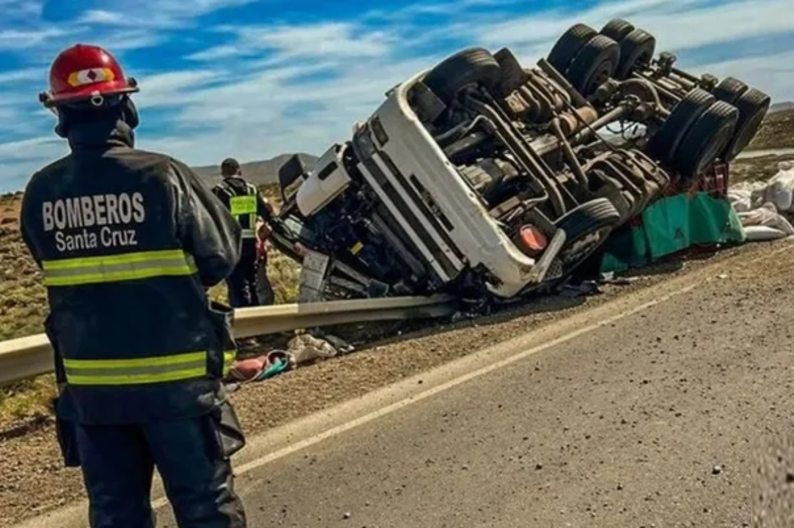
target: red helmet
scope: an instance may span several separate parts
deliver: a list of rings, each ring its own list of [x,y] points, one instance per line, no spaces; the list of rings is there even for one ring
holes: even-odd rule
[[[138,92],[137,82],[132,78],[126,78],[118,61],[107,51],[97,46],[78,44],[63,51],[57,56],[50,69],[50,91],[40,94],[40,101],[48,107],[89,100],[97,106],[101,106],[105,96]]]

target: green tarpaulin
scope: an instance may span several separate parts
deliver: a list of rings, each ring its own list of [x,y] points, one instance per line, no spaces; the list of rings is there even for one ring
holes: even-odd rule
[[[651,263],[669,255],[677,253],[694,246],[711,246],[725,244],[739,244],[745,242],[745,235],[740,222],[731,204],[726,199],[713,197],[707,193],[701,192],[691,196],[684,194],[663,198],[644,210],[640,225],[625,227],[615,232],[605,244],[605,253],[601,266],[601,272],[618,272]]]

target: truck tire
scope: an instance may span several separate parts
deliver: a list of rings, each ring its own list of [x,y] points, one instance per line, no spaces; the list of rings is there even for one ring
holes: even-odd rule
[[[622,19],[612,19],[604,26],[600,32],[600,34],[604,35],[614,40],[619,43],[636,28],[633,25],[627,21]]]
[[[620,63],[615,73],[615,77],[621,80],[629,78],[633,72],[642,66],[646,66],[650,64],[653,58],[656,47],[656,41],[654,36],[640,29],[634,29],[620,41]]]
[[[724,152],[726,147],[733,137],[739,117],[739,111],[733,106],[723,101],[717,101],[710,106],[688,129],[675,155],[674,166],[681,176],[685,183],[690,182],[700,174]]]
[[[712,93],[719,100],[724,101],[730,104],[735,104],[739,97],[747,91],[749,87],[741,81],[732,77],[729,77],[722,80]]]
[[[548,62],[559,72],[564,75],[573,60],[589,41],[598,34],[593,28],[584,24],[576,24],[564,33],[556,43],[552,49],[548,57]]]
[[[594,94],[597,88],[613,75],[620,62],[620,49],[618,44],[613,40],[603,35],[595,35],[582,49],[569,66],[566,76],[573,86],[585,97]]]
[[[481,84],[490,90],[500,81],[501,71],[499,64],[490,52],[482,48],[471,48],[460,52],[446,59],[430,71],[424,78],[424,84],[428,87],[446,103],[452,101],[463,88],[475,84]]]
[[[605,198],[598,198],[587,202],[575,208],[559,219],[555,225],[566,233],[567,237],[566,243],[558,257],[563,267],[563,277],[567,276],[588,258],[605,240],[620,221],[620,214],[609,200]]]
[[[677,150],[689,128],[716,100],[714,96],[704,90],[696,88],[688,93],[674,108],[665,122],[649,141],[648,148],[649,153],[658,160],[671,163]]]
[[[723,157],[725,161],[733,161],[749,144],[755,136],[759,129],[769,109],[771,102],[770,96],[758,90],[751,88],[744,92],[734,103],[739,112],[739,120],[733,137],[726,148]]]

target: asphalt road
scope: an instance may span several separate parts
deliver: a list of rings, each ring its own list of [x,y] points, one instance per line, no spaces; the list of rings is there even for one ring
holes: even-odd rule
[[[794,356],[791,351],[794,298],[790,286],[794,251],[786,251],[759,261],[745,263],[717,276],[696,276],[673,292],[660,290],[656,302],[626,301],[604,324],[578,327],[573,338],[568,327],[546,348],[525,339],[499,357],[479,356],[481,372],[470,372],[409,401],[270,459],[244,467],[237,486],[246,504],[251,527],[386,528],[542,527],[794,526],[794,418],[791,413],[794,384]],[[175,526],[165,517],[162,525]]]

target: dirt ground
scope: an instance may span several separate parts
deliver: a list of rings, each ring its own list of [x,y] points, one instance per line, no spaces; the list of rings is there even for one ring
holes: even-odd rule
[[[360,395],[523,333],[528,329],[550,324],[579,311],[588,309],[632,291],[653,286],[672,277],[715,263],[724,263],[729,266],[772,253],[780,248],[779,244],[763,244],[728,250],[711,257],[680,263],[663,264],[648,270],[627,285],[605,287],[602,295],[586,298],[546,297],[477,320],[407,329],[401,334],[377,342],[350,355],[291,372],[263,383],[247,386],[232,396],[248,435],[252,435]],[[51,423],[46,419],[27,430],[8,430],[0,435],[0,457],[3,478],[0,484],[0,527],[10,526],[22,520],[56,508],[83,496],[79,471],[62,469]],[[756,272],[760,282],[771,273],[780,273],[773,261],[762,260]]]

